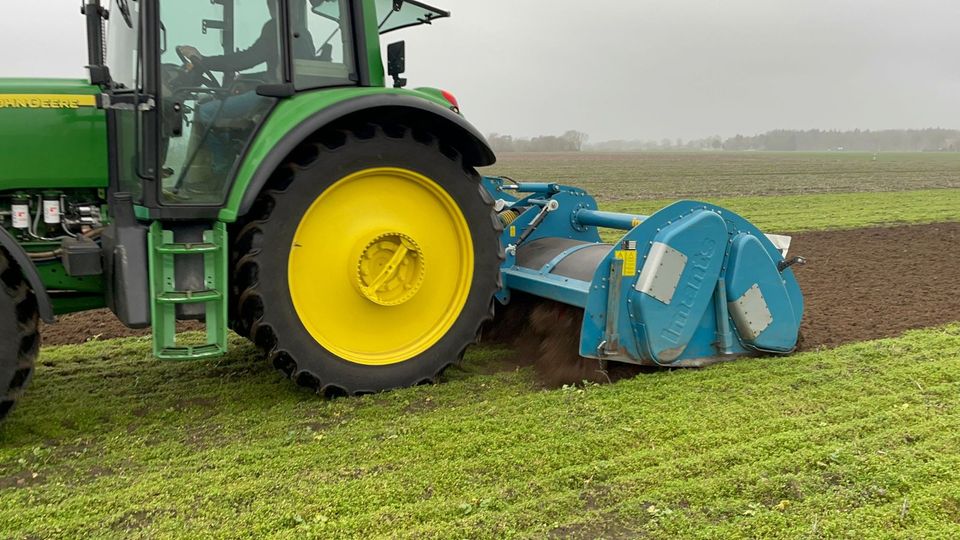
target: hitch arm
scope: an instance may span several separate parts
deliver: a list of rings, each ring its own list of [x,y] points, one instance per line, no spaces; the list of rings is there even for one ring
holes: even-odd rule
[[[778,263],[777,267],[779,272],[781,273],[787,269],[795,265],[803,266],[807,264],[807,260],[803,257],[796,256],[788,260],[784,260]]]

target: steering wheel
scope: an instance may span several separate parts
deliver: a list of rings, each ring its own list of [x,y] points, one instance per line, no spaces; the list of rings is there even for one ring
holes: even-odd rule
[[[191,57],[188,53],[191,48],[197,57],[201,57],[195,48],[186,46],[178,46],[174,49],[183,64],[184,68],[187,72],[194,72],[198,65]],[[197,71],[197,76],[200,82],[210,88],[221,88],[221,86],[213,74],[208,68],[201,71]]]

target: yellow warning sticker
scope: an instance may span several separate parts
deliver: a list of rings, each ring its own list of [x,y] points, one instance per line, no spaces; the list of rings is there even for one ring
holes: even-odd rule
[[[634,250],[619,250],[614,253],[616,258],[623,261],[622,276],[634,276],[637,272],[637,252]]]
[[[640,218],[634,217],[632,220],[631,224],[634,228],[638,226],[642,223],[642,220]]]
[[[512,237],[516,237],[516,226],[511,225],[509,230],[511,238]]]

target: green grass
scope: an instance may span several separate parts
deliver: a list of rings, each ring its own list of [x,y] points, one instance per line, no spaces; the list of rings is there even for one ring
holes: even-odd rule
[[[765,232],[795,232],[830,229],[846,229],[885,225],[960,221],[960,189],[895,192],[828,194],[818,194],[794,196],[770,196],[727,198],[706,198],[706,201],[734,211],[748,219]],[[642,200],[630,203],[619,201],[602,202],[600,206],[607,210],[643,214],[654,212],[671,203],[673,199],[651,200]]]
[[[245,344],[235,339],[232,354],[217,363],[163,364],[149,359],[149,343],[142,338],[45,349],[32,390],[0,432],[0,533],[2,537],[370,537],[440,538],[569,537],[760,537],[947,538],[960,536],[960,324],[911,333],[902,338],[858,344],[781,359],[747,360],[694,371],[657,372],[608,386],[547,391],[537,388],[528,370],[495,371],[504,351],[477,348],[443,385],[326,402],[280,378]]]
[[[826,193],[879,192],[960,188],[960,153],[912,153],[875,155],[868,153],[776,153],[760,152],[586,153],[551,154],[501,154],[496,166],[483,170],[484,174],[509,176],[521,181],[549,181],[582,187],[602,201],[630,201],[646,199],[701,198],[772,195],[796,195]]]

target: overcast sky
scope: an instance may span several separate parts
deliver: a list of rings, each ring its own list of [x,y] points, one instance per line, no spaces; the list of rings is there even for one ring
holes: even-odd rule
[[[467,115],[482,131],[528,136],[577,129],[591,134],[591,140],[682,138],[755,133],[777,128],[883,128],[960,127],[960,1],[945,0],[433,0],[436,5],[453,11],[453,18],[428,27],[387,35],[388,40],[404,38],[408,43],[408,77],[413,85],[439,86],[455,92]],[[45,0],[20,3],[26,8],[0,19],[0,75],[82,76],[86,53],[78,0]]]

